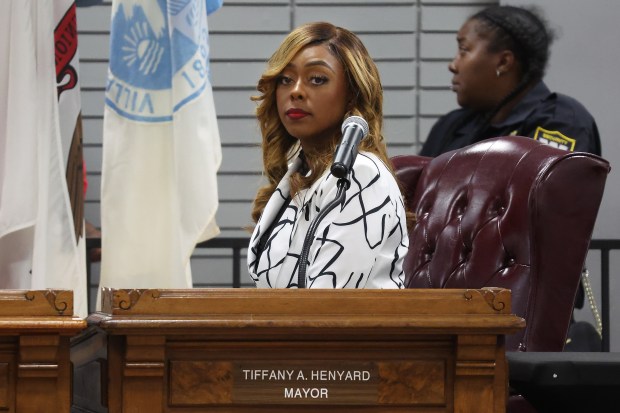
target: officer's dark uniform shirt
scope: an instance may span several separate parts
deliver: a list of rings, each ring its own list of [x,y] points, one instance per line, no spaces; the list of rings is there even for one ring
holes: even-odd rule
[[[568,96],[551,92],[542,80],[527,93],[523,99],[515,106],[509,116],[502,122],[488,126],[481,136],[475,137],[473,135],[482,121],[483,116],[467,109],[459,109],[451,112],[439,119],[432,129],[419,155],[434,157],[445,152],[463,147],[488,138],[511,135],[526,136],[547,144],[571,151],[577,151],[601,154],[600,138],[595,121],[588,111],[576,100]]]

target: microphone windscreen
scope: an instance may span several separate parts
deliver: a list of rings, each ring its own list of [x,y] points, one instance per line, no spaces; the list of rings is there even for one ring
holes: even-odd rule
[[[346,118],[342,125],[341,130],[344,134],[346,127],[352,123],[356,123],[357,124],[361,127],[363,131],[363,135],[362,138],[366,137],[369,131],[369,127],[366,121],[362,117],[353,115]]]

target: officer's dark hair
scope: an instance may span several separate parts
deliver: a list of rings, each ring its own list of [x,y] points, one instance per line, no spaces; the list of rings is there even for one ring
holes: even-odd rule
[[[527,87],[531,84],[537,82],[543,78],[550,55],[550,47],[554,37],[554,33],[550,28],[538,9],[534,7],[525,8],[510,6],[494,6],[485,9],[471,16],[469,20],[475,20],[478,24],[476,28],[477,32],[487,38],[489,42],[488,49],[492,52],[498,52],[504,50],[511,50],[521,66],[522,74],[520,81],[513,91],[503,98],[488,114],[478,129],[476,136],[483,132],[497,112]]]

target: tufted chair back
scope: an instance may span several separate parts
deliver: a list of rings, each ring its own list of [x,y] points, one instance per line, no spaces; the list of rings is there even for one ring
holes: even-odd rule
[[[512,289],[513,312],[526,320],[526,329],[506,338],[506,349],[524,351],[562,351],[581,273],[610,166],[604,159],[587,153],[570,153],[527,138],[511,136],[491,139],[432,158],[411,155],[392,158],[397,177],[404,189],[408,206],[417,216],[417,225],[409,232],[410,248],[404,264],[407,288],[479,288],[492,286]]]

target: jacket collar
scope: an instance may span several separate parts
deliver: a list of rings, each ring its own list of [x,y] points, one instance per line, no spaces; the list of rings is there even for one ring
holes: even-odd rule
[[[510,132],[524,122],[538,105],[542,101],[552,93],[543,81],[539,81],[517,104],[506,119],[501,122],[492,124],[490,127],[495,130],[510,130]],[[455,134],[461,136],[465,135],[470,136],[474,133],[483,118],[481,114],[477,114],[473,120],[464,124]],[[465,116],[471,116],[475,114],[471,111],[466,109]]]
[[[539,104],[541,102],[547,98],[552,93],[543,81],[539,81],[517,104],[506,119],[496,124],[492,124],[492,127],[498,129],[502,129],[509,126],[518,125],[522,124],[525,120]]]

